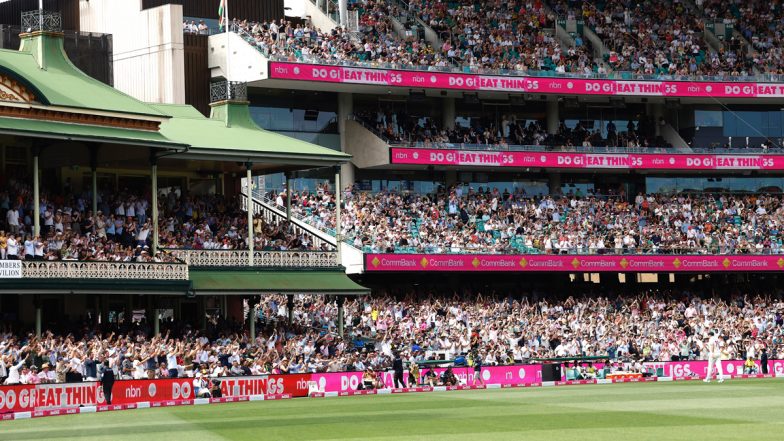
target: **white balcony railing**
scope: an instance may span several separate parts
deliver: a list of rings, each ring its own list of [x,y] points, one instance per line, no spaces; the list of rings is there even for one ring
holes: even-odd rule
[[[189,280],[189,275],[188,265],[181,263],[151,263],[117,262],[79,261],[24,261],[22,265],[22,277],[30,279],[95,279],[144,280]]]
[[[338,259],[337,252],[331,251],[254,251],[253,267],[272,267],[279,268],[283,267],[300,268],[334,268],[338,266]],[[248,250],[187,250],[169,249],[168,252],[192,267],[248,267]]]

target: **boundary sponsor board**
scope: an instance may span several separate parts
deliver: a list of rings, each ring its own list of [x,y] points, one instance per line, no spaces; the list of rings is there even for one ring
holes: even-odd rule
[[[125,405],[115,405],[87,406],[34,411],[35,412],[25,411],[0,414],[0,421],[6,421],[64,415],[79,414],[160,407],[219,404],[233,402],[243,402],[265,400],[280,400],[294,398],[288,394],[273,395],[242,397],[233,397],[210,399],[174,400],[153,403],[143,402]],[[312,392],[307,396],[311,398],[342,397],[346,396],[363,395],[441,392],[467,390],[498,389],[515,388],[521,387],[525,388],[562,385],[591,384],[610,384],[628,382],[637,382],[637,380],[603,380],[583,381],[552,382],[545,384],[541,383],[519,384],[492,384],[473,386],[458,386],[414,387],[398,389],[363,390],[340,392]],[[772,374],[743,375],[736,378],[773,378]],[[658,378],[652,377],[639,380],[646,382],[673,380],[670,378]]]
[[[461,367],[453,369],[461,385],[446,387],[421,386],[393,389],[393,372],[381,372],[385,390],[358,390],[363,372],[316,373],[243,377],[220,377],[223,398],[200,400],[195,398],[191,378],[117,381],[113,387],[113,405],[106,405],[100,384],[95,382],[56,384],[0,386],[0,420],[15,419],[14,414],[32,417],[143,408],[229,402],[289,399],[294,397],[369,395],[388,393],[428,392],[432,391],[542,386],[542,366],[530,365],[486,366],[481,369],[483,384],[474,385],[474,368]],[[663,367],[665,377],[679,380],[704,377],[708,361],[695,361],[646,363],[651,366]],[[768,374],[744,375],[742,360],[723,361],[725,375],[735,378],[759,378],[784,377],[784,360],[769,360]],[[555,385],[567,385],[624,382],[653,381],[653,379],[610,380],[586,380],[558,381]],[[446,368],[434,368],[439,377]],[[422,375],[431,368],[421,368]],[[404,376],[407,382],[407,371]]]
[[[100,406],[106,404],[101,385],[95,382],[25,385],[0,387],[0,413],[26,411],[36,411],[85,406]],[[192,378],[181,378],[179,379],[140,380],[115,381],[112,393],[112,405],[127,405],[143,402],[151,403],[193,399]]]
[[[643,272],[730,272],[753,271],[784,271],[784,255],[609,255],[567,255],[537,254],[528,255],[474,254],[383,254],[365,253],[365,272],[438,272],[459,271],[482,272]]]
[[[541,365],[510,365],[508,366],[486,366],[482,368],[482,382],[489,384],[508,384],[525,385],[541,383]],[[338,373],[321,373],[311,374],[311,380],[320,392],[336,392],[343,393],[347,391],[357,390],[362,382],[362,372],[340,372]],[[462,384],[473,384],[475,375],[473,368],[457,367],[452,370]],[[389,388],[395,387],[392,371],[379,373],[385,386]],[[443,368],[432,368],[439,377],[447,369]],[[419,371],[422,378],[430,368],[424,367]],[[404,380],[408,383],[408,371],[404,371]]]
[[[707,375],[708,361],[704,360],[688,360],[686,361],[675,361],[665,363],[663,367],[664,375],[676,379],[699,378],[703,379]],[[723,374],[732,378],[748,376],[744,372],[745,360],[722,360],[722,364]],[[778,377],[784,376],[784,361],[778,360],[768,360],[768,373],[773,374]],[[756,359],[757,374],[762,375],[761,362]],[[749,376],[754,377],[754,375]]]
[[[511,151],[483,151],[448,149],[408,148],[390,147],[390,164],[458,166],[518,167],[556,168],[561,169],[622,169],[635,170],[650,169],[673,170],[784,170],[784,155],[734,155],[643,153],[585,153],[563,152]]]
[[[615,96],[724,98],[784,98],[784,84],[778,83],[659,80],[627,80],[489,75],[368,68],[282,62],[269,62],[269,79],[275,79],[395,87],[481,91],[497,91],[515,93]]]

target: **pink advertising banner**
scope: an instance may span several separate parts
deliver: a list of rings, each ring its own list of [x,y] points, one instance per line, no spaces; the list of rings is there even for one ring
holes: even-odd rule
[[[397,87],[446,89],[476,91],[501,91],[505,92],[574,95],[629,96],[737,98],[784,98],[784,84],[772,83],[737,82],[673,81],[638,80],[616,80],[487,75],[349,67],[281,62],[269,62],[269,79],[277,79]]]
[[[443,254],[381,254],[365,253],[365,272],[407,272],[411,271],[428,272],[464,271],[477,272],[540,272],[544,271],[571,272],[727,272],[750,271],[784,271],[784,255],[554,255],[550,254],[534,255]]]
[[[685,361],[669,362],[664,364],[664,376],[669,376],[675,379],[692,378],[703,378],[707,375],[708,361],[704,360],[695,360],[691,361]],[[744,374],[744,360],[722,360],[722,369],[724,374],[734,378]],[[768,372],[778,377],[784,375],[784,363],[780,360],[768,360]],[[756,359],[755,363],[758,373],[762,372],[760,361]]]
[[[695,154],[631,154],[599,153],[549,152],[473,151],[446,149],[407,148],[390,148],[390,160],[392,164],[509,167],[531,167],[577,169],[652,169],[675,170],[784,170],[784,155],[717,155]]]
[[[542,370],[540,365],[511,365],[509,366],[488,366],[482,368],[481,373],[483,384],[502,384],[527,385],[541,383]],[[362,381],[362,372],[338,372],[336,373],[321,373],[311,374],[311,379],[321,392],[343,392],[357,390]],[[452,370],[461,383],[470,385],[474,383],[474,368],[457,367]],[[379,372],[385,385],[390,388],[394,387],[393,372]],[[439,377],[446,369],[444,368],[433,368]],[[430,368],[424,367],[420,369],[420,373],[423,377]],[[405,371],[404,378],[408,387],[413,386],[408,384],[408,371]]]

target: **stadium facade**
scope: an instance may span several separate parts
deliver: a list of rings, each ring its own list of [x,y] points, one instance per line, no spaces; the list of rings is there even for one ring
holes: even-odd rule
[[[212,253],[161,249],[158,240],[158,197],[164,187],[201,194],[214,194],[243,199],[246,208],[255,206],[248,185],[252,175],[312,168],[331,168],[349,160],[349,155],[261,129],[250,119],[245,84],[223,81],[211,85],[210,117],[206,117],[191,106],[142,102],[80,72],[65,54],[61,13],[46,11],[23,12],[20,49],[0,51],[2,127],[2,184],[30,188],[32,232],[26,239],[56,236],[41,220],[47,202],[41,198],[41,187],[91,194],[92,203],[85,211],[100,213],[99,189],[110,194],[128,188],[151,195],[150,221],[154,231],[150,249],[146,245],[142,256],[173,256],[164,260],[121,262],[89,258],[51,261],[47,259],[3,260],[0,308],[7,323],[34,324],[36,333],[87,318],[91,322],[111,321],[134,310],[147,311],[157,333],[160,316],[188,317],[196,323],[210,309],[226,317],[242,318],[243,299],[266,292],[284,293],[309,292],[343,296],[367,291],[347,278],[339,264],[337,251],[291,251],[225,250]],[[253,238],[253,208],[248,215],[248,237]],[[267,220],[273,224],[287,219],[285,213],[275,219],[271,213]]]
[[[325,179],[339,189],[352,185],[358,191],[432,192],[460,184],[469,189],[490,188],[529,194],[615,194],[631,199],[639,193],[781,193],[784,170],[782,104],[784,88],[770,75],[754,78],[662,77],[639,75],[550,75],[468,71],[461,69],[409,69],[373,63],[326,64],[264,53],[237,27],[218,33],[213,2],[145,1],[52,1],[72,31],[111,36],[113,50],[108,81],[123,95],[88,79],[62,58],[61,39],[44,28],[24,34],[21,54],[4,53],[3,66],[18,86],[15,99],[42,109],[50,119],[13,117],[4,130],[3,171],[18,166],[41,174],[40,178],[81,190],[103,179],[117,187],[150,183],[154,195],[162,177],[167,186],[237,197],[268,219],[289,219],[297,228],[334,250],[318,253],[227,251],[208,254],[177,250],[181,263],[138,265],[89,263],[22,264],[18,278],[5,285],[1,311],[26,323],[43,323],[90,309],[105,317],[116,311],[171,309],[177,317],[195,317],[208,308],[241,316],[242,298],[268,292],[316,292],[350,294],[364,290],[336,273],[343,269],[371,287],[428,280],[431,272],[448,275],[450,285],[472,280],[521,284],[536,278],[552,283],[642,283],[646,282],[689,283],[710,279],[716,284],[731,278],[777,277],[784,268],[784,258],[777,254],[692,253],[687,250],[674,254],[546,254],[519,245],[514,253],[428,253],[402,248],[387,254],[334,237],[336,232],[317,228],[266,198],[266,190],[306,189]],[[601,140],[625,131],[646,132],[646,146],[559,145],[425,141],[379,133],[379,122],[391,123],[393,115],[450,130],[491,126],[503,131],[512,124],[542,127],[542,136],[556,137],[562,128],[596,133]],[[255,2],[236,0],[230,15],[255,22],[282,19],[283,1]],[[337,26],[343,10],[322,12],[318,4],[305,0],[306,20],[325,30]],[[61,127],[51,107],[83,109],[87,122]],[[210,31],[183,34],[183,22],[205,21]],[[256,175],[254,191],[249,191],[241,179]],[[573,34],[579,28],[568,20],[559,28]],[[26,2],[10,1],[5,7],[10,11]],[[63,69],[46,69],[46,63],[62,63]],[[64,80],[80,82],[72,88],[62,85]]]

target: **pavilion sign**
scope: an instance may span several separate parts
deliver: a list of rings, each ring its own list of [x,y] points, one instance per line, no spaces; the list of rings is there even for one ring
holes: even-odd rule
[[[18,260],[0,260],[0,278],[22,278],[22,261]]]

